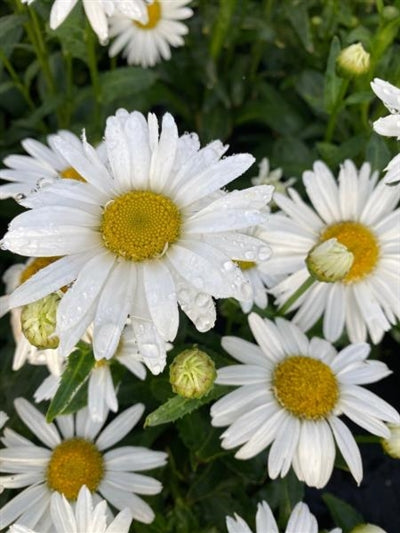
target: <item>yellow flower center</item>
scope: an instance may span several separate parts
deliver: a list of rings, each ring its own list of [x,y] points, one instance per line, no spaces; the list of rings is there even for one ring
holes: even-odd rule
[[[20,276],[20,285],[26,281],[39,271],[44,268],[61,258],[59,257],[38,257],[28,264],[22,272]]]
[[[362,279],[373,271],[377,264],[379,257],[379,247],[378,242],[375,236],[369,228],[362,224],[357,222],[347,221],[334,224],[326,228],[321,235],[320,240],[322,242],[332,238],[336,238],[338,242],[346,246],[349,251],[353,253],[354,259],[352,266],[347,274],[342,281],[346,283],[350,283]]]
[[[256,263],[252,261],[233,260],[233,261],[242,271],[251,269],[252,268],[256,266]]]
[[[120,256],[133,261],[141,261],[151,259],[162,255],[169,246],[177,240],[180,234],[181,222],[181,216],[179,210],[171,200],[163,195],[148,191],[131,191],[116,198],[105,207],[101,228],[102,235],[105,246],[111,251]]]
[[[155,1],[147,6],[148,18],[148,22],[144,24],[138,21],[133,21],[134,24],[141,29],[146,30],[153,29],[158,23],[161,18],[161,3],[157,0],[153,0]]]
[[[99,485],[104,475],[104,463],[102,455],[93,443],[81,438],[75,438],[63,442],[54,449],[48,465],[46,474],[48,487],[63,494],[70,500],[76,500],[80,489],[83,485],[87,486],[89,490],[95,491]]]
[[[86,181],[73,167],[69,167],[60,172],[61,177],[67,179],[72,179],[78,181],[85,182],[86,184]]]
[[[329,366],[322,362],[307,356],[296,356],[289,357],[277,365],[273,374],[273,392],[278,402],[293,415],[302,419],[309,419],[313,420],[325,417],[330,413],[336,404],[339,395],[338,384],[335,376]]]

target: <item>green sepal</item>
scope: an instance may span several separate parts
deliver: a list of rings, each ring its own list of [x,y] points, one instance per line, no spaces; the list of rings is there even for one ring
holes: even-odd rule
[[[90,346],[80,341],[76,350],[68,356],[68,361],[65,369],[61,377],[61,381],[56,393],[49,406],[46,416],[46,421],[49,423],[53,421],[56,416],[63,414],[68,414],[77,410],[82,406],[82,388],[88,380],[91,371],[95,364],[95,360]]]
[[[211,391],[206,395],[199,399],[188,399],[177,395],[172,397],[154,411],[147,416],[144,425],[144,427],[159,425],[174,421],[181,418],[213,400],[214,400],[226,393],[226,387],[215,385]]]

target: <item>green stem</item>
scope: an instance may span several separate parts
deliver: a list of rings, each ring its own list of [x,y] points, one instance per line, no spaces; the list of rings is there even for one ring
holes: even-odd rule
[[[53,95],[56,94],[56,87],[55,83],[50,67],[48,60],[49,55],[47,49],[46,44],[43,38],[43,33],[38,20],[36,13],[33,9],[29,9],[30,18],[32,22],[32,26],[33,30],[34,38],[33,44],[35,48],[38,59],[40,64],[49,90]]]
[[[96,48],[97,39],[94,33],[88,22],[86,29],[86,38],[88,61],[90,76],[92,84],[95,104],[95,125],[96,131],[100,131],[101,123],[102,94],[97,63]]]
[[[221,51],[227,34],[230,26],[232,17],[236,7],[237,0],[220,0],[220,4],[219,13],[216,21],[214,26],[210,48],[210,52],[211,56],[215,62],[218,60]]]
[[[311,287],[315,280],[312,276],[309,276],[303,283],[288,299],[278,310],[278,315],[284,315],[298,298],[301,296]]]
[[[35,110],[35,106],[33,102],[27,89],[21,81],[18,76],[12,65],[2,50],[0,48],[0,61],[2,61],[8,72],[16,87],[20,92],[26,101],[31,110]]]
[[[324,138],[325,142],[331,142],[333,135],[336,125],[337,117],[340,110],[348,87],[349,81],[348,79],[343,79],[341,85],[335,104],[331,113],[329,119]]]
[[[259,40],[256,40],[252,46],[252,50],[250,55],[251,61],[249,72],[250,79],[254,81],[258,68],[259,64],[263,56],[267,43]],[[263,0],[262,13],[266,20],[270,20],[273,6],[274,0]]]

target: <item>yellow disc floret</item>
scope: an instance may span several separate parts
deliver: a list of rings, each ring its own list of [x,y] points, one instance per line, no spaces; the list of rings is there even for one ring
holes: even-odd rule
[[[42,269],[46,267],[61,258],[59,257],[39,257],[31,261],[22,272],[19,280],[21,284],[25,282]]]
[[[78,181],[85,182],[86,184],[86,180],[72,167],[69,167],[60,172],[61,177],[66,179],[70,179]]]
[[[330,414],[337,402],[339,394],[338,384],[335,376],[329,366],[319,360],[306,356],[299,356],[295,355],[287,358],[277,365],[274,371],[272,383],[274,395],[279,403],[292,414],[298,418],[314,420],[325,417]]]
[[[63,494],[70,500],[76,500],[80,489],[83,485],[87,486],[89,490],[95,491],[99,485],[104,475],[104,461],[102,455],[93,443],[81,438],[75,438],[63,442],[56,447],[54,449],[47,468],[46,476],[48,485],[51,490],[57,491]]]
[[[234,263],[243,271],[248,270],[255,267],[256,265],[256,263],[252,261],[233,260]]]
[[[171,200],[163,195],[148,191],[132,191],[118,197],[107,205],[104,210],[101,231],[105,246],[111,251],[120,256],[133,261],[141,261],[155,258],[163,254],[168,247],[177,240],[180,234],[181,222],[181,216],[179,210]]]
[[[322,242],[332,238],[336,238],[338,242],[344,245],[353,254],[354,258],[353,263],[349,271],[342,281],[346,283],[350,283],[362,279],[373,271],[377,264],[379,257],[379,247],[377,239],[371,230],[366,226],[358,222],[348,221],[334,224],[326,228],[321,235],[320,240]]]
[[[135,25],[144,30],[152,29],[156,27],[161,17],[161,6],[159,0],[153,0],[155,1],[147,6],[148,18],[148,22],[144,24],[137,21],[132,21]]]

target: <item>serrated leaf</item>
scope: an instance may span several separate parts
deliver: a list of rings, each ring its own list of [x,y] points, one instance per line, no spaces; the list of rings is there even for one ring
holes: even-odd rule
[[[51,402],[46,415],[47,422],[52,422],[57,415],[71,413],[71,407],[79,405],[80,398],[79,394],[89,377],[91,371],[95,363],[95,359],[91,350],[86,344],[80,343],[78,349],[69,355],[67,365],[62,375],[60,384],[54,397]]]
[[[364,522],[363,516],[350,505],[346,502],[329,493],[324,493],[322,497],[329,510],[334,522],[337,527],[341,527],[345,533],[350,531],[358,524]]]
[[[210,393],[202,398],[198,399],[189,399],[176,395],[168,400],[157,409],[148,415],[145,421],[144,427],[160,425],[177,420],[215,399],[226,393],[226,387],[214,386]]]

